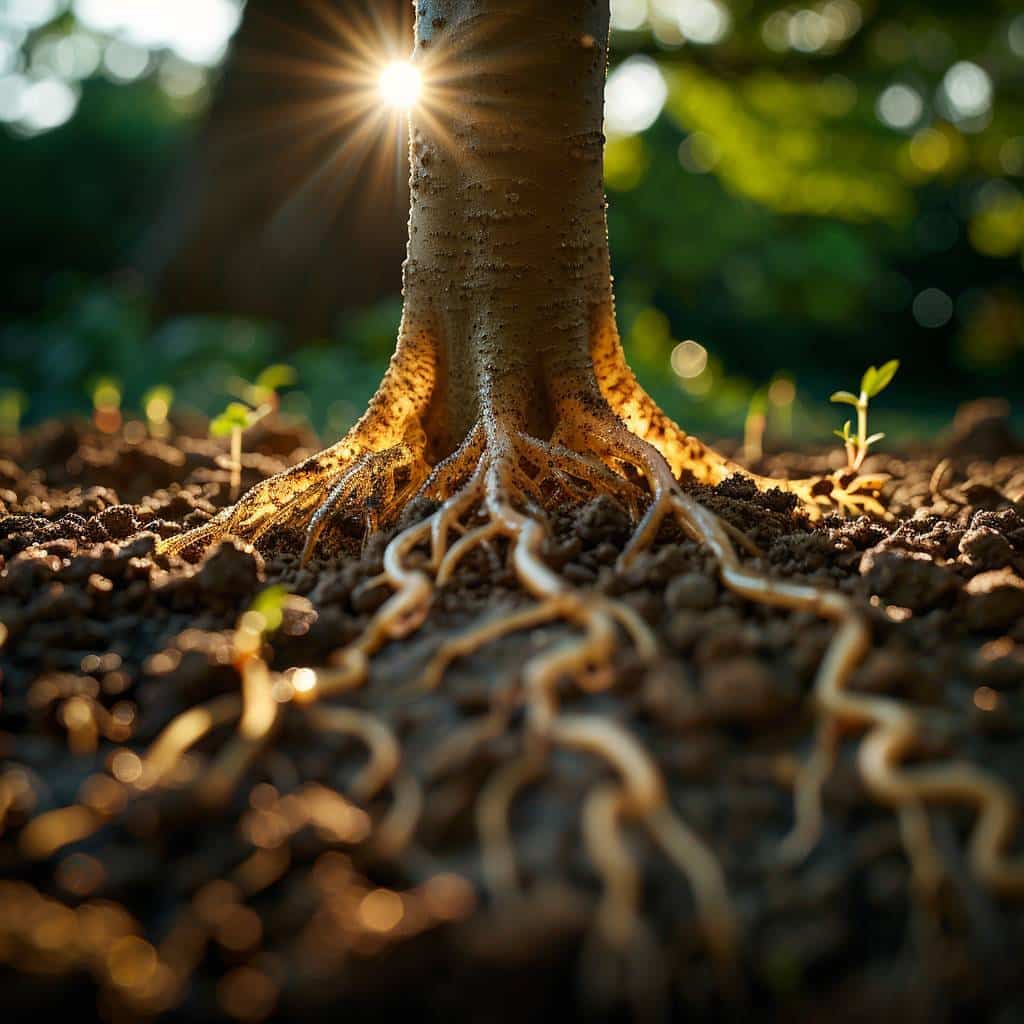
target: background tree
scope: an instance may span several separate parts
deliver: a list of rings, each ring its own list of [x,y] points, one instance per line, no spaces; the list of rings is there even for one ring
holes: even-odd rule
[[[403,0],[250,0],[209,114],[179,172],[179,180],[148,239],[143,257],[159,313],[215,313],[267,319],[282,325],[290,335],[305,339],[333,331],[338,313],[352,305],[367,305],[398,290],[408,208],[407,165],[404,146],[386,145],[365,130],[365,120],[375,103],[374,67],[387,58],[405,55],[413,8]]]
[[[606,165],[619,316],[625,348],[642,383],[678,418],[720,433],[739,431],[753,394],[787,370],[775,398],[796,395],[785,407],[768,402],[768,448],[790,427],[827,443],[834,426],[825,402],[838,383],[898,354],[903,360],[900,416],[883,411],[879,427],[896,439],[912,425],[938,429],[956,402],[1024,381],[1024,308],[1020,300],[1024,154],[1021,81],[1024,21],[1008,0],[963,5],[845,0],[797,5],[761,0],[620,0],[614,6]],[[119,377],[129,407],[156,383],[174,384],[180,403],[212,413],[223,406],[223,380],[234,372],[248,377],[284,356],[270,320],[242,327],[228,320],[175,321],[147,341],[148,361],[133,358],[152,300],[129,267],[164,203],[166,186],[215,89],[220,45],[195,49],[193,37],[228,38],[214,23],[235,0],[211,0],[199,18],[145,20],[159,5],[17,4],[0,15],[0,193],[5,218],[0,243],[1,346],[0,387],[31,391],[27,421],[88,404],[92,380]],[[331,436],[338,436],[369,396],[389,353],[399,309],[394,298],[365,319],[346,318],[333,331],[347,342],[340,357],[310,328],[287,356],[300,370],[304,410]],[[333,123],[304,121],[301,130],[258,133],[279,141],[273,164],[295,170],[323,131],[344,135],[336,110]],[[282,266],[280,295],[271,281],[260,300],[303,311],[301,276]],[[308,262],[308,247],[296,242],[290,249],[312,282],[330,260]],[[312,36],[339,53],[345,37],[314,18]],[[172,231],[147,252],[174,268]],[[237,262],[254,273],[260,259],[288,261],[283,246]],[[179,200],[172,216],[198,230],[197,208]],[[191,281],[223,290],[222,262]],[[298,78],[282,74],[275,88],[301,95]],[[338,60],[317,49],[312,60],[338,68]],[[101,20],[97,12],[116,9],[121,21]],[[296,192],[289,213],[306,209]],[[325,197],[344,200],[340,185]],[[283,31],[271,43],[298,38]]]

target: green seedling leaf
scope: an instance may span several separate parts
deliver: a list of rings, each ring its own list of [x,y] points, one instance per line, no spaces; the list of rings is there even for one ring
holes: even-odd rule
[[[830,401],[834,403],[844,403],[856,406],[860,403],[858,397],[847,391],[837,391],[830,396]]]
[[[210,436],[219,438],[228,437],[237,429],[245,429],[250,425],[251,410],[243,404],[238,402],[231,402],[222,413],[210,423]]]
[[[834,430],[833,434],[842,440],[846,443],[850,443],[853,439],[850,432],[851,426],[851,421],[847,420],[844,425],[842,430]]]
[[[880,432],[872,435],[867,438],[864,443],[864,447],[868,447],[883,439],[886,436],[885,433]]]
[[[900,365],[898,360],[891,360],[879,368],[873,366],[869,367],[862,378],[861,391],[869,398],[875,397],[890,384]]]
[[[261,615],[266,625],[264,631],[268,633],[273,632],[279,628],[283,619],[283,612],[290,593],[284,585],[273,585],[265,589],[258,594],[248,610]]]
[[[297,371],[292,367],[285,364],[274,364],[264,369],[257,377],[255,383],[256,388],[271,392],[275,392],[284,387],[290,386],[297,381]]]
[[[890,384],[899,368],[900,364],[899,360],[891,360],[883,365],[878,371],[878,375],[875,384],[875,389],[871,397],[873,397],[878,394]]]
[[[257,404],[253,398],[254,386],[244,379],[236,375],[228,378],[225,382],[224,386],[228,394],[232,395],[241,400],[250,404]]]

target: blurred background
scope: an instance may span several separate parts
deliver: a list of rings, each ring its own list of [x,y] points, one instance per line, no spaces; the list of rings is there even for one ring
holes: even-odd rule
[[[966,400],[987,395],[1024,398],[1024,14],[1016,0],[613,0],[612,66],[607,87],[607,187],[620,325],[631,362],[646,386],[688,429],[735,434],[754,413],[767,419],[769,445],[825,442],[844,416],[827,398],[837,388],[856,389],[865,366],[898,357],[903,365],[871,424],[898,436],[928,438]],[[403,0],[0,0],[0,430],[113,402],[138,411],[155,401],[211,415],[268,367],[287,363],[296,373],[281,402],[331,440],[349,426],[371,393],[391,352],[397,326],[407,198],[400,124],[380,118],[371,132],[339,96],[376,87],[366,69],[410,50],[412,7]]]

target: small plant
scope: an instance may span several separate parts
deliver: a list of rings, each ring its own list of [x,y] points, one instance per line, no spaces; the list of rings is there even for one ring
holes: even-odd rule
[[[229,403],[225,410],[210,423],[210,435],[216,438],[231,437],[230,463],[232,499],[237,498],[241,480],[242,432],[278,409],[280,404],[278,390],[294,383],[297,375],[292,367],[282,364],[274,364],[261,371],[255,382],[251,383],[240,378],[230,378],[227,383],[227,390],[242,400]]]
[[[151,437],[158,438],[165,438],[169,436],[170,430],[168,419],[174,396],[174,390],[168,386],[160,385],[152,388],[145,393],[142,403],[148,431]]]
[[[278,392],[283,388],[293,385],[298,377],[294,368],[285,364],[273,364],[262,371],[252,383],[239,377],[231,377],[226,384],[228,392],[254,408],[269,406],[275,412],[280,405]]]
[[[768,393],[764,388],[755,391],[750,399],[744,423],[743,457],[747,464],[751,465],[761,459],[764,453],[764,439],[767,428],[767,405]]]
[[[211,421],[209,431],[212,438],[230,438],[230,454],[226,466],[231,472],[230,482],[232,499],[237,497],[241,482],[242,437],[244,430],[256,423],[271,411],[269,406],[263,406],[255,410],[240,402],[231,402],[218,416]]]
[[[838,391],[831,395],[830,402],[852,405],[857,411],[857,432],[851,434],[851,421],[847,420],[842,429],[832,432],[843,441],[847,456],[849,470],[856,473],[862,465],[871,446],[884,438],[884,433],[867,434],[867,421],[869,401],[883,391],[892,381],[900,365],[898,360],[891,360],[880,367],[870,366],[863,376],[859,396],[847,391]]]

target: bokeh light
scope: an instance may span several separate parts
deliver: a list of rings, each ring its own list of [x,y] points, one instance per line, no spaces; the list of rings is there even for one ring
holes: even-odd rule
[[[665,104],[668,94],[668,89],[664,76],[654,60],[644,55],[638,55],[628,59],[612,72],[607,81],[605,97],[606,108],[605,113],[606,131],[611,135],[625,136],[642,132],[654,123]]]
[[[731,27],[732,19],[729,10],[718,0],[677,0],[677,19],[680,30],[686,39],[697,44],[709,45],[717,43],[724,39]]]
[[[643,27],[646,21],[647,13],[647,0],[611,0],[611,25],[614,30],[625,31],[634,31]]]
[[[993,94],[992,80],[986,71],[976,64],[968,61],[960,61],[949,68],[942,80],[941,95],[946,109],[954,121],[961,122],[983,117],[989,113],[992,104]]]
[[[894,83],[886,88],[879,97],[876,109],[879,119],[891,128],[902,130],[910,129],[919,121],[924,110],[923,100],[919,92],[911,86],[901,83]]]
[[[234,0],[151,0],[74,0],[74,13],[84,26],[96,32],[117,36],[136,47],[148,49],[168,48],[184,59],[199,64],[212,65],[223,57],[229,41],[241,18],[241,5]]]
[[[686,340],[681,342],[673,348],[670,359],[672,369],[680,378],[691,379],[700,376],[708,366],[708,353],[705,347],[692,340]]]
[[[912,309],[914,317],[920,326],[930,329],[942,328],[953,317],[954,305],[950,296],[940,289],[932,287],[923,290],[914,299]]]

